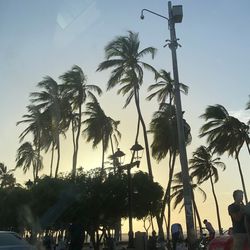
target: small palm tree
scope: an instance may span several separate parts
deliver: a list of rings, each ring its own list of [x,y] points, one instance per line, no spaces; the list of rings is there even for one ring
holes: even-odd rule
[[[158,102],[161,103],[167,103],[167,99],[169,99],[168,103],[171,105],[174,98],[174,92],[175,90],[174,81],[171,77],[171,76],[170,72],[168,72],[162,69],[157,76],[158,77],[156,78],[161,80],[154,84],[153,84],[148,87],[148,91],[155,91],[146,98],[146,99],[150,101],[152,99],[156,97]],[[180,83],[179,85],[180,91],[187,95],[188,92],[188,86],[187,86],[184,84]]]
[[[87,98],[89,98],[92,100],[96,100],[94,93],[95,91],[98,95],[102,95],[102,90],[98,86],[94,85],[89,85],[85,82],[87,82],[87,78],[82,69],[78,65],[74,65],[71,70],[68,71],[59,77],[63,80],[62,89],[63,98],[68,100],[72,108],[72,112],[79,111],[75,115],[77,114],[78,118],[73,120],[78,122],[73,125],[73,130],[77,133],[74,135],[73,133],[73,140],[74,150],[73,154],[72,175],[74,179],[76,172],[77,160],[79,144],[79,139],[81,131],[82,117],[82,104],[86,102]]]
[[[104,170],[104,155],[108,148],[110,142],[111,144],[112,154],[113,156],[114,152],[112,136],[115,140],[115,141],[117,145],[118,140],[121,136],[120,132],[118,130],[118,126],[120,122],[121,121],[116,121],[106,115],[100,106],[98,102],[90,102],[86,104],[86,112],[84,112],[84,114],[87,118],[83,121],[83,123],[86,127],[83,131],[83,135],[87,136],[87,141],[93,141],[93,147],[96,147],[101,141],[102,145],[102,170]]]
[[[249,137],[248,133],[249,127],[245,124],[241,122],[237,119],[229,115],[226,109],[221,105],[217,104],[217,105],[207,107],[204,114],[200,116],[207,121],[201,128],[200,131],[200,137],[207,136],[207,140],[209,147],[212,151],[221,155],[226,152],[231,156],[235,156],[237,161],[244,193],[245,197],[245,201],[248,202],[244,179],[240,162],[239,157],[239,153],[242,147],[246,141],[249,146]]]
[[[105,47],[105,54],[106,60],[99,64],[97,71],[100,71],[108,69],[112,69],[110,77],[108,81],[107,88],[109,90],[118,85],[122,87],[118,90],[118,94],[127,95],[127,98],[124,107],[126,107],[131,101],[134,98],[138,115],[138,118],[142,126],[145,144],[145,148],[147,160],[148,171],[151,179],[153,179],[149,148],[146,127],[142,114],[140,106],[139,90],[143,82],[143,68],[147,69],[157,74],[157,72],[152,66],[147,63],[142,61],[142,58],[146,55],[151,55],[153,59],[156,52],[156,49],[152,47],[148,47],[140,50],[140,43],[138,34],[131,31],[129,31],[127,36],[118,36]],[[137,132],[136,137],[138,137],[139,127],[137,127]]]
[[[211,186],[214,199],[216,207],[217,221],[218,219],[218,226],[220,234],[222,234],[222,230],[220,217],[219,206],[217,198],[215,191],[214,183],[216,183],[219,179],[219,177],[217,167],[221,167],[224,171],[226,167],[224,163],[220,161],[220,158],[217,158],[213,159],[213,156],[208,149],[204,146],[200,146],[193,154],[193,158],[189,160],[190,166],[190,171],[192,171],[190,175],[191,178],[197,178],[197,183],[200,184],[208,180],[210,181]]]
[[[33,136],[33,142],[37,156],[36,158],[38,162],[35,165],[36,167],[34,175],[35,175],[35,179],[38,178],[38,171],[42,169],[42,163],[40,155],[40,153],[42,145],[41,141],[44,125],[45,120],[43,116],[43,115],[38,107],[34,105],[29,105],[28,107],[27,105],[28,113],[29,114],[22,115],[24,119],[18,122],[17,121],[17,125],[24,123],[24,124],[28,124],[27,128],[20,134],[19,138],[21,143],[28,134],[32,134]]]
[[[8,170],[7,171],[7,166],[4,165],[4,163],[0,163],[0,179],[1,183],[0,186],[1,188],[8,187],[14,187],[16,183],[16,180],[13,174],[14,169]]]
[[[23,168],[23,172],[25,173],[29,170],[32,165],[33,169],[33,174],[34,182],[36,181],[38,177],[37,174],[39,170],[43,167],[42,163],[42,159],[40,155],[38,155],[37,150],[35,150],[30,142],[25,142],[19,147],[17,151],[16,162],[16,168],[20,168],[21,167]],[[41,168],[39,169],[37,171],[37,168]]]

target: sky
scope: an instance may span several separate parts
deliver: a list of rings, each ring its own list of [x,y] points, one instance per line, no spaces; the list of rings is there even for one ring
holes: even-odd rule
[[[122,96],[116,96],[117,89],[106,92],[106,85],[110,71],[96,72],[99,63],[104,60],[104,46],[118,35],[126,35],[129,30],[139,33],[142,48],[150,46],[157,48],[155,60],[145,57],[145,60],[156,68],[172,72],[171,54],[165,42],[170,36],[166,20],[146,12],[144,20],[140,20],[140,11],[145,8],[163,15],[168,16],[167,0],[96,0],[45,0],[41,1],[27,0],[0,0],[0,90],[0,115],[2,119],[0,126],[0,160],[10,169],[15,167],[16,151],[20,145],[18,137],[26,126],[15,126],[26,112],[26,107],[29,103],[29,94],[38,90],[36,86],[47,74],[59,82],[58,77],[68,70],[75,64],[80,66],[88,77],[88,83],[100,86],[105,91],[99,101],[106,114],[121,122],[119,129],[123,135],[119,146],[127,155],[124,161],[129,161],[130,155],[129,148],[133,145],[137,118],[134,105],[129,105],[125,110],[123,107],[125,100]],[[208,105],[221,104],[233,115],[245,122],[250,119],[250,113],[244,110],[249,99],[250,89],[248,74],[249,70],[250,48],[249,44],[250,34],[249,26],[250,20],[249,12],[250,6],[249,0],[234,1],[230,0],[207,1],[193,0],[180,1],[172,0],[173,5],[183,5],[183,22],[176,25],[176,32],[181,46],[177,51],[180,81],[189,86],[188,96],[182,96],[182,104],[185,118],[190,125],[193,139],[191,145],[187,147],[188,159],[197,147],[205,144],[205,140],[198,137],[203,121],[200,116]],[[241,188],[239,173],[235,160],[224,154],[220,159],[225,162],[227,168],[224,172],[220,171],[220,180],[215,185],[218,197],[223,228],[227,229],[231,224],[227,211],[228,204],[232,202],[232,191]],[[101,148],[94,149],[82,139],[79,151],[78,165],[88,169],[101,166]],[[153,113],[158,109],[157,101],[145,101],[148,86],[154,83],[153,75],[146,72],[141,90],[142,112],[148,127]],[[197,198],[202,219],[207,218],[217,228],[215,207],[210,186],[206,184],[201,186],[207,193],[207,201],[202,204],[202,198],[198,193]],[[71,171],[72,147],[70,135],[62,143],[61,171]],[[167,184],[168,175],[167,158],[159,163],[153,161],[154,178],[165,188]],[[240,157],[248,191],[250,187],[246,177],[250,175],[248,152],[243,148]],[[25,175],[18,169],[14,174],[22,184],[33,176],[29,172]],[[173,222],[181,222],[185,228],[183,211],[180,215],[177,208],[173,213]],[[49,174],[49,155],[45,160],[44,174]],[[139,168],[146,171],[145,153]],[[135,230],[142,230],[140,223],[135,223]],[[139,143],[143,144],[142,136]]]

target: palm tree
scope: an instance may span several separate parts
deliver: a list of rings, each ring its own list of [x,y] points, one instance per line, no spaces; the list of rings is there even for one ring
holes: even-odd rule
[[[172,190],[173,192],[170,197],[171,201],[173,198],[174,200],[173,208],[176,209],[176,207],[180,204],[182,204],[180,210],[180,211],[183,209],[184,205],[184,196],[183,189],[182,176],[182,172],[177,172],[179,173],[176,173],[172,182],[176,184],[173,187],[172,185]],[[205,191],[198,186],[198,184],[195,184],[191,182],[192,195],[192,199],[195,215],[197,218],[200,230],[200,234],[202,237],[202,228],[203,228],[200,216],[197,205],[195,201],[195,198],[194,191],[197,190],[201,193],[203,198],[203,201],[204,203],[207,197]]]
[[[54,150],[56,147],[57,151],[57,161],[55,173],[55,177],[57,177],[59,168],[60,156],[60,140],[59,136],[61,132],[60,126],[61,116],[61,102],[60,87],[54,79],[46,75],[43,80],[43,81],[39,82],[37,86],[43,89],[41,92],[33,92],[30,96],[32,97],[31,102],[36,104],[37,107],[45,113],[45,119],[47,131],[47,139],[50,139],[47,142],[47,148],[51,143],[52,147],[52,158],[51,163],[53,162]],[[51,173],[52,171],[52,165],[51,167]]]
[[[159,162],[163,159],[169,154],[169,179],[166,190],[163,200],[161,214],[157,221],[160,233],[163,234],[163,230],[162,227],[164,216],[166,204],[168,203],[168,222],[170,222],[170,200],[171,184],[173,176],[175,163],[178,152],[178,136],[175,106],[168,104],[161,104],[160,109],[152,115],[153,117],[150,123],[150,128],[149,132],[153,134],[153,141],[151,145],[153,157]],[[184,119],[185,136],[186,136],[185,140],[187,144],[191,142],[190,128]],[[168,223],[168,239],[170,236],[170,223]]]
[[[1,188],[8,187],[14,187],[16,182],[16,178],[14,177],[13,172],[14,170],[13,169],[9,170],[7,170],[7,166],[5,166],[5,164],[0,162],[0,179],[1,183],[0,186]]]
[[[38,162],[34,165],[36,166],[35,173],[35,179],[39,178],[38,177],[38,171],[42,169],[40,153],[42,145],[41,141],[44,125],[45,120],[39,108],[33,105],[29,105],[28,107],[27,105],[28,113],[29,114],[22,115],[24,119],[18,122],[17,121],[17,125],[24,123],[29,125],[28,126],[20,135],[19,137],[21,143],[25,137],[29,134],[31,133],[33,136],[33,143],[35,146],[35,148],[37,156],[36,158]]]
[[[76,172],[77,160],[79,144],[79,139],[81,130],[82,118],[82,104],[89,98],[92,100],[97,100],[93,92],[95,92],[99,95],[102,95],[102,90],[98,86],[94,85],[90,85],[86,84],[87,78],[86,76],[80,67],[76,65],[74,65],[71,70],[68,71],[59,77],[63,80],[62,90],[63,88],[63,97],[69,100],[73,112],[77,110],[77,119],[73,120],[78,122],[72,129],[76,132],[75,136],[73,133],[73,141],[74,149],[73,154],[72,175],[74,179]]]
[[[37,150],[33,148],[32,144],[29,142],[25,142],[19,147],[17,151],[16,162],[16,169],[20,167],[24,168],[23,169],[24,174],[25,173],[29,170],[32,165],[33,169],[33,173],[34,183],[37,179],[37,173],[40,169],[37,168],[43,168],[42,163],[42,159],[40,155],[39,156]]]
[[[157,74],[157,71],[150,65],[142,61],[143,57],[148,54],[154,58],[155,52],[156,54],[156,49],[152,47],[148,47],[140,50],[140,43],[139,39],[138,34],[131,31],[129,31],[127,36],[118,36],[105,47],[105,54],[106,60],[99,64],[97,71],[100,71],[108,69],[112,69],[110,78],[109,78],[107,86],[107,90],[111,89],[117,85],[121,85],[121,87],[118,91],[118,94],[127,95],[127,98],[124,107],[126,107],[131,101],[134,98],[139,120],[142,126],[145,144],[145,148],[147,160],[148,171],[151,179],[153,179],[149,148],[147,136],[146,126],[141,112],[139,94],[139,90],[143,82],[143,68],[147,69]],[[137,128],[137,137],[138,135],[138,126]]]
[[[108,148],[110,142],[111,144],[112,154],[113,156],[114,152],[112,136],[115,140],[115,141],[117,145],[118,140],[121,136],[120,132],[118,130],[118,126],[120,122],[121,121],[116,121],[106,115],[100,106],[99,102],[93,101],[95,102],[90,102],[86,104],[86,112],[84,112],[84,115],[88,118],[83,121],[83,123],[86,127],[83,131],[83,135],[87,136],[87,141],[93,141],[93,148],[95,148],[101,141],[102,145],[102,170],[104,170],[104,155]]]
[[[218,154],[221,155],[226,152],[228,152],[229,156],[235,156],[238,166],[241,180],[245,197],[245,201],[248,202],[246,189],[240,162],[239,157],[239,153],[244,143],[246,141],[248,146],[249,142],[249,138],[248,131],[249,127],[245,124],[241,122],[236,118],[230,116],[226,109],[221,105],[217,104],[217,105],[207,107],[204,114],[200,116],[207,121],[201,128],[200,131],[200,137],[207,136],[207,141],[209,145],[209,149]]]
[[[154,84],[153,84],[148,87],[148,91],[155,91],[146,98],[146,99],[150,101],[152,99],[156,97],[158,102],[161,103],[167,103],[167,100],[169,97],[169,101],[168,103],[171,105],[174,98],[174,92],[175,90],[174,81],[171,77],[171,76],[170,72],[168,72],[162,69],[157,76],[158,77],[156,78],[161,80]],[[186,86],[185,84],[179,83],[180,91],[187,95],[188,92],[188,86]]]
[[[209,149],[204,146],[200,146],[193,154],[193,158],[189,160],[191,173],[190,172],[190,177],[193,178],[197,178],[197,183],[200,184],[208,180],[210,181],[211,186],[214,199],[215,202],[217,218],[218,222],[218,226],[220,234],[222,234],[221,220],[220,219],[219,206],[217,198],[215,191],[214,184],[215,183],[219,180],[219,177],[217,167],[221,167],[224,171],[226,167],[224,163],[220,161],[220,158],[217,158],[213,159],[213,155],[210,153]]]

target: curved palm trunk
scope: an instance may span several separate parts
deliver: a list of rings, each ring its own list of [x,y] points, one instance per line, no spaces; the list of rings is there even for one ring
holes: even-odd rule
[[[220,235],[222,235],[223,232],[222,231],[221,223],[220,218],[219,208],[218,201],[216,196],[213,182],[212,177],[210,172],[210,181],[212,189],[212,191],[214,198],[216,207],[216,211],[218,223],[218,226]]]
[[[239,151],[237,151],[235,152],[237,163],[238,163],[239,173],[240,171],[240,176],[241,180],[244,193],[245,201],[247,204],[248,202],[248,200],[246,191],[245,184],[242,171],[241,166],[239,159]]]
[[[141,123],[143,130],[144,139],[146,155],[148,169],[148,173],[151,180],[153,180],[153,176],[151,162],[149,150],[149,147],[147,135],[146,126],[143,118],[142,115],[139,102],[139,93],[137,89],[135,87],[134,91],[135,89],[134,97],[135,95],[135,102],[139,119]]]
[[[159,231],[159,235],[161,236],[165,235],[163,233],[163,222],[165,210],[167,202],[170,196],[170,191],[172,179],[173,178],[174,168],[176,157],[176,151],[170,154],[173,154],[172,159],[172,165],[168,166],[170,167],[169,174],[169,179],[165,194],[163,199],[162,204],[161,214],[157,220],[158,227]]]

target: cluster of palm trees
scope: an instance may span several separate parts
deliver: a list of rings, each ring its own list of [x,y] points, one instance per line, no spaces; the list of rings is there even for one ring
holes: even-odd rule
[[[51,157],[50,176],[58,177],[60,164],[60,138],[67,135],[71,129],[73,146],[72,167],[72,177],[75,177],[79,147],[80,134],[83,134],[88,142],[92,142],[93,148],[102,143],[102,163],[100,167],[104,168],[105,154],[110,144],[113,155],[121,134],[118,129],[119,122],[106,115],[98,101],[98,97],[103,93],[99,86],[87,84],[87,78],[80,67],[75,65],[60,77],[60,84],[48,76],[38,83],[41,92],[31,93],[30,100],[31,104],[27,106],[27,112],[17,124],[23,123],[28,125],[19,137],[22,143],[28,134],[32,134],[32,142],[25,142],[18,148],[16,160],[16,167],[23,167],[24,173],[32,166],[34,181],[38,178],[39,171],[43,168],[41,151],[51,150]],[[153,174],[151,160],[151,154],[158,162],[168,157],[169,178],[162,204],[161,212],[157,219],[159,231],[163,232],[162,228],[166,205],[168,209],[168,220],[167,231],[169,236],[170,223],[171,217],[170,213],[171,199],[176,198],[174,206],[183,200],[181,172],[174,175],[174,169],[178,152],[178,136],[176,122],[176,113],[174,103],[175,86],[169,72],[162,70],[158,71],[152,66],[143,60],[144,56],[149,55],[154,58],[157,49],[152,47],[140,48],[140,41],[137,33],[129,31],[127,35],[115,37],[105,48],[105,60],[99,64],[97,71],[112,70],[107,85],[107,91],[118,86],[118,93],[126,97],[124,109],[134,100],[137,113],[137,128],[135,138],[135,144],[138,140],[140,131],[142,127],[149,177],[153,180]],[[215,154],[221,155],[226,152],[237,159],[246,201],[247,197],[243,176],[239,159],[239,153],[244,143],[249,147],[249,126],[228,114],[227,110],[221,105],[209,106],[201,117],[207,122],[201,127],[200,137],[207,137],[208,147],[201,146],[194,152],[193,157],[190,161],[190,172],[193,190],[200,187],[198,186],[209,179],[216,205],[219,228],[221,230],[219,207],[213,184],[218,181],[218,172],[216,167],[220,166],[225,170],[225,166]],[[150,93],[146,100],[156,98],[159,103],[159,108],[153,115],[148,131],[143,117],[140,102],[140,90],[142,86],[144,77],[144,69],[151,71],[154,75],[156,82],[147,88]],[[186,145],[191,142],[190,126],[184,119],[184,128]],[[179,87],[184,94],[188,94],[188,87],[180,82]],[[55,150],[57,154],[57,160],[55,169],[53,174],[53,162]],[[150,146],[148,139],[148,132],[154,137]],[[198,212],[193,193],[194,207],[198,218]],[[250,110],[250,100],[246,106]],[[177,185],[172,186],[173,182]],[[151,145],[152,155],[150,152]]]

